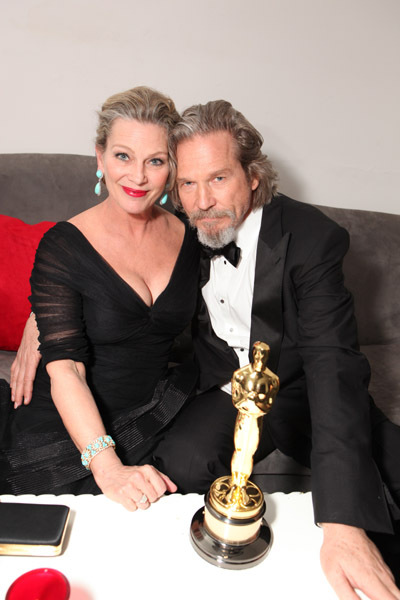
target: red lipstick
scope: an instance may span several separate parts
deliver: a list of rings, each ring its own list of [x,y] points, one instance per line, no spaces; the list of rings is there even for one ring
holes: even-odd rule
[[[137,198],[144,197],[147,193],[147,191],[145,190],[141,190],[133,189],[128,187],[122,186],[123,189],[125,193],[132,197]]]

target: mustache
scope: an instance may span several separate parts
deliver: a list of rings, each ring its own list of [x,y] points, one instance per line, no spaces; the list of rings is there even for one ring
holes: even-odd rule
[[[195,225],[197,221],[206,218],[219,218],[228,217],[234,220],[236,215],[232,211],[228,210],[219,210],[211,208],[206,210],[199,209],[193,212],[189,216],[189,221],[191,225]]]

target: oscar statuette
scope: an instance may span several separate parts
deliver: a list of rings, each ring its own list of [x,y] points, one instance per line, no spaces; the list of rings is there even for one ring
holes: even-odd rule
[[[271,529],[263,517],[266,508],[263,493],[256,485],[249,480],[253,467],[253,457],[259,444],[264,416],[269,412],[279,389],[279,378],[266,367],[269,354],[269,346],[261,341],[253,344],[252,363],[235,371],[232,378],[232,401],[238,411],[234,433],[234,451],[231,464],[231,475],[221,477],[214,481],[205,499],[205,506],[194,514],[191,526],[191,541],[196,551],[207,561],[217,566],[229,569],[242,569],[254,566],[263,560],[269,551],[272,541]]]

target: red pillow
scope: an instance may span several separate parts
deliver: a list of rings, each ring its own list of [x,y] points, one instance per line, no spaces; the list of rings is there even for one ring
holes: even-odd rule
[[[28,300],[30,293],[30,287],[29,280],[33,265],[36,249],[43,234],[55,224],[51,222],[42,222],[34,225],[26,224],[21,220],[0,214],[0,349],[7,350],[17,350],[21,339],[25,323],[30,313],[30,304]]]

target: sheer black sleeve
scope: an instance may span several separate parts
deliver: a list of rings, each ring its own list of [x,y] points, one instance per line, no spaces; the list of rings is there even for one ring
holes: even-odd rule
[[[69,359],[80,362],[87,363],[89,353],[82,312],[82,298],[79,292],[79,280],[81,276],[80,257],[72,242],[65,233],[65,223],[59,223],[45,234],[38,247],[30,281],[31,285],[31,292],[30,300],[39,330],[40,351],[44,365],[56,360]]]

